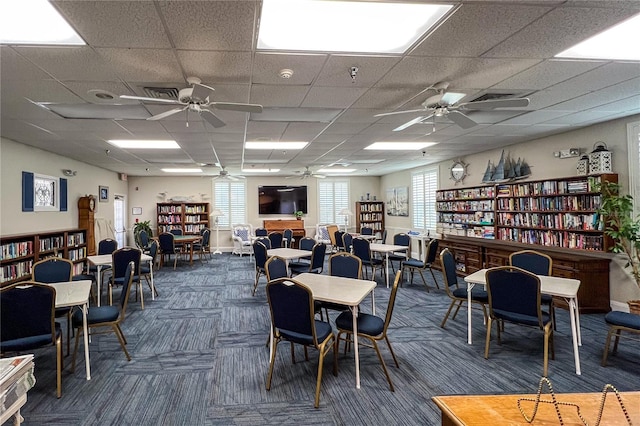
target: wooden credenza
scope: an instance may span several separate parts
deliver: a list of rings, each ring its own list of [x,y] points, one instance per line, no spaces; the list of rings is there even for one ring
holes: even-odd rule
[[[292,247],[296,249],[298,241],[306,235],[306,232],[304,226],[304,220],[291,220],[284,219],[280,220],[263,220],[263,227],[269,232],[282,232],[286,229],[292,229],[295,241]]]

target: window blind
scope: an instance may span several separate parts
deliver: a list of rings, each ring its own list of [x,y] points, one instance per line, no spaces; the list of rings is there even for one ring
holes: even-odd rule
[[[224,215],[218,218],[219,227],[229,227],[233,224],[240,223],[246,223],[246,184],[243,182],[217,181],[214,184],[214,208],[222,211]]]
[[[338,223],[338,219],[342,218],[338,213],[343,209],[348,208],[349,202],[349,186],[347,181],[323,181],[318,183],[319,219],[319,223],[327,224],[328,223]]]
[[[436,227],[436,192],[438,185],[438,168],[430,168],[412,174],[412,227],[423,232],[431,232],[435,233]]]

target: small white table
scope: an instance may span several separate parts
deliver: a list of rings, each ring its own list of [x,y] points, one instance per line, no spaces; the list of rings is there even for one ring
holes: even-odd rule
[[[97,306],[100,306],[101,300],[101,270],[103,266],[107,266],[112,265],[112,254],[108,254],[104,255],[99,255],[89,256],[86,258],[88,262],[97,267],[96,279],[97,287]],[[150,267],[151,289],[152,300],[155,300],[155,290],[153,274],[153,258],[148,255],[143,253],[141,256],[141,262],[148,262]]]
[[[423,260],[424,260],[423,255],[423,248],[425,244],[425,242],[429,241],[433,238],[428,234],[412,234],[408,233],[407,235],[412,239],[417,240],[419,241],[418,250],[418,259]]]
[[[89,337],[87,321],[88,306],[92,280],[81,280],[79,281],[63,282],[46,284],[56,289],[56,293],[55,308],[61,308],[79,306],[82,310],[83,316],[84,342],[84,346],[86,373],[86,379],[91,380],[89,353]]]
[[[286,261],[287,270],[288,272],[289,261],[293,259],[297,259],[302,257],[306,257],[310,256],[312,252],[305,250],[296,249],[288,248],[277,248],[273,249],[267,249],[267,257],[277,256],[282,258]]]
[[[567,301],[569,308],[574,354],[575,367],[577,376],[581,374],[578,346],[581,346],[581,336],[577,294],[580,286],[580,280],[574,279],[538,275],[541,287],[541,293],[559,297]],[[471,293],[475,284],[481,284],[486,287],[486,275],[487,269],[482,269],[471,274],[464,278],[467,283],[468,307],[468,344],[472,344],[471,299]]]
[[[319,274],[307,273],[303,273],[293,278],[311,289],[314,300],[336,303],[349,306],[353,316],[353,330],[355,363],[356,373],[356,388],[360,389],[359,356],[358,345],[357,324],[358,306],[366,296],[374,290],[377,285],[375,281],[346,278]]]
[[[377,243],[370,243],[370,251],[374,252],[383,253],[385,254],[385,266],[387,270],[385,272],[386,283],[386,287],[389,288],[389,274],[388,270],[389,264],[389,258],[388,260],[389,253],[399,252],[403,252],[407,253],[409,247],[400,245],[385,244]]]

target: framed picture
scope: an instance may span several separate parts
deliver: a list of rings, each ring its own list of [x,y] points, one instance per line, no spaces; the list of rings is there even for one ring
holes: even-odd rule
[[[109,187],[105,186],[99,186],[99,201],[102,202],[108,202],[109,200]]]
[[[142,215],[142,208],[140,207],[133,207],[132,210],[132,215]]]
[[[387,209],[387,214],[390,216],[402,216],[406,217],[409,216],[408,205],[408,187],[398,187],[396,188],[391,188],[386,190],[387,200],[386,199]]]

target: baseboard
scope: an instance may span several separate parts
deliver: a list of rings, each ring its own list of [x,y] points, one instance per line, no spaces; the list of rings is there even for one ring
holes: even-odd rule
[[[611,300],[610,303],[611,309],[615,311],[629,312],[629,307],[627,303]]]

